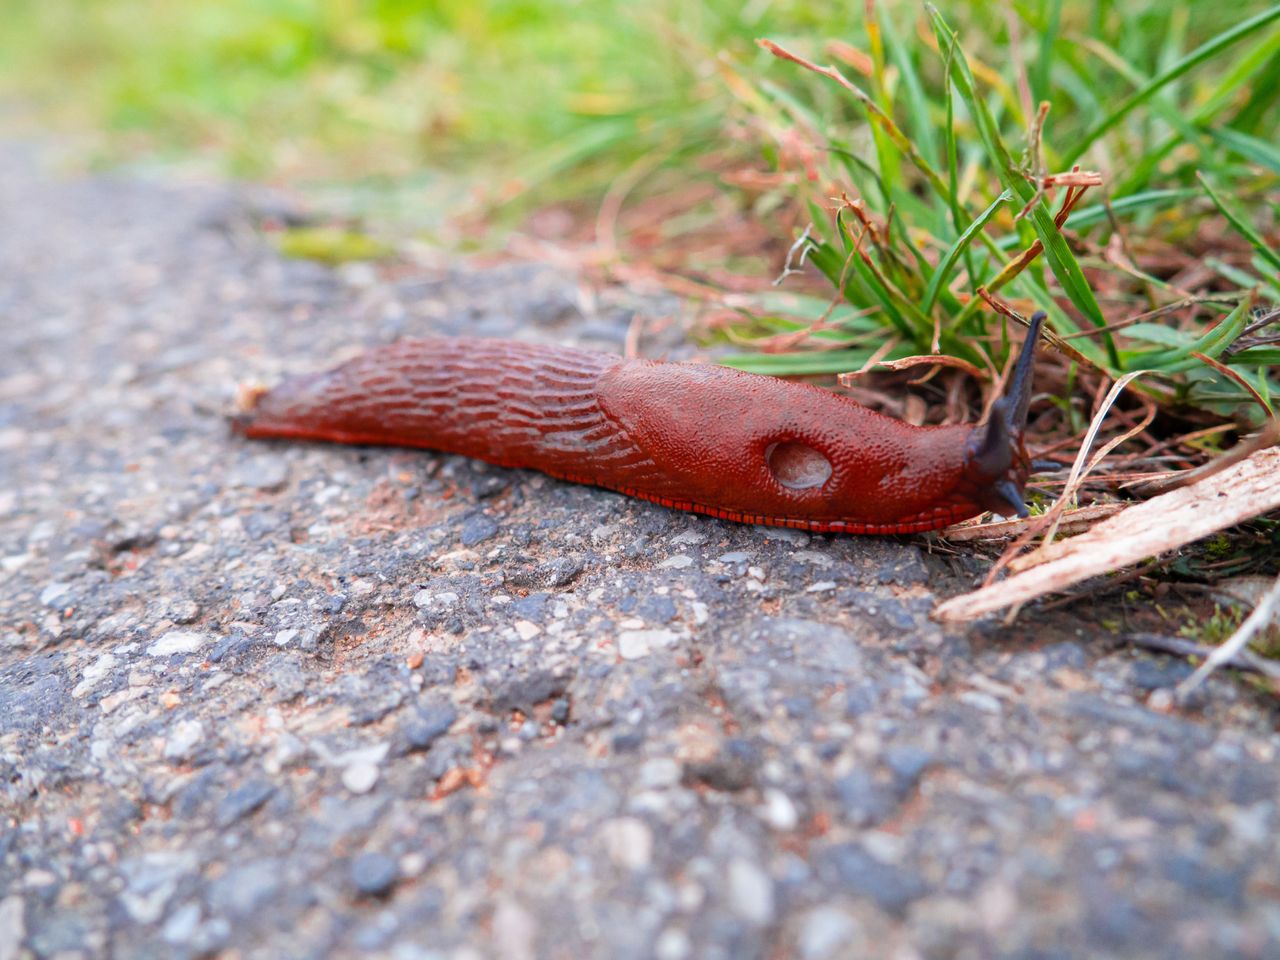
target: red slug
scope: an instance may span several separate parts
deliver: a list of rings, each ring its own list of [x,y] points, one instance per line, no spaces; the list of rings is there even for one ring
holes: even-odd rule
[[[865,408],[849,399],[818,387],[706,364],[643,361],[569,348],[478,338],[433,338],[403,341],[376,348],[328,372],[291,378],[261,396],[235,426],[245,436],[420,447],[462,454],[506,467],[535,469],[564,480],[592,484],[675,508],[742,522],[857,534],[902,534],[933,530],[989,511],[1026,516],[1022,488],[1031,467],[1023,443],[1036,340],[1045,315],[1034,315],[1006,396],[995,402],[985,425],[915,427]]]

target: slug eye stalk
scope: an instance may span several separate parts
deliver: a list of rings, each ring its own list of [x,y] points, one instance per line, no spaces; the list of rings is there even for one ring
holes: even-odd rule
[[[1030,466],[1024,445],[1024,436],[1033,384],[1035,351],[1046,315],[1044,311],[1038,311],[1031,318],[1028,331],[1005,395],[993,404],[987,422],[974,430],[969,442],[968,469],[973,480],[977,482],[983,505],[994,511],[1006,514],[1011,511],[1019,517],[1028,517],[1023,486]]]

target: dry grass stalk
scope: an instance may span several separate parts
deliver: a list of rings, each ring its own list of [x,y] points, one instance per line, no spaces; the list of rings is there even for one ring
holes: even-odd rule
[[[1271,624],[1280,608],[1280,577],[1256,606],[1251,614],[1229,639],[1214,649],[1196,671],[1178,686],[1177,693],[1184,697],[1196,689],[1218,667],[1230,663],[1246,652],[1249,642],[1259,633]]]

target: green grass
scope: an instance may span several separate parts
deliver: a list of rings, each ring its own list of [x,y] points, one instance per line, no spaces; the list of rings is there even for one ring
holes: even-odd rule
[[[231,173],[291,182],[345,183],[357,207],[384,215],[482,196],[495,222],[508,223],[541,204],[568,201],[584,212],[622,185],[635,201],[701,182],[767,224],[788,210],[808,211],[813,226],[803,253],[839,294],[834,307],[809,286],[772,291],[749,302],[732,339],[756,348],[730,360],[741,367],[778,374],[836,372],[858,367],[889,342],[887,360],[939,350],[984,368],[1002,361],[1007,338],[980,290],[1022,313],[1045,309],[1078,358],[1110,376],[1148,368],[1164,382],[1162,400],[1257,418],[1274,405],[1279,350],[1252,318],[1280,304],[1280,258],[1275,249],[1280,209],[1280,5],[1258,2],[1117,3],[1112,0],[1015,0],[1007,8],[973,0],[932,7],[901,0],[881,3],[579,0],[222,0],[10,0],[0,38],[0,92],[23,98],[67,128],[99,131],[103,159],[207,157]],[[762,36],[819,64],[845,57],[843,86],[755,46]],[[1041,188],[1041,174],[1067,172],[1076,164],[1101,176],[1067,211],[1065,187]],[[770,171],[776,180],[759,188],[729,186],[719,176],[726,169]],[[656,225],[666,239],[713,215],[704,209]],[[775,353],[778,334],[795,334],[799,347]],[[832,202],[845,192],[858,206]]]
[[[992,363],[987,344],[996,333],[984,291],[1024,314],[1045,308],[1058,334],[1090,334],[1070,339],[1079,360],[1114,378],[1141,368],[1164,376],[1163,398],[1256,418],[1273,413],[1276,349],[1232,349],[1251,322],[1280,305],[1280,258],[1276,252],[1280,166],[1273,142],[1280,115],[1280,6],[1244,5],[1224,17],[1209,4],[1167,5],[1062,4],[1019,4],[1018,56],[1010,56],[1011,37],[958,26],[934,7],[919,13],[899,5],[880,5],[860,47],[871,55],[838,77],[811,68],[832,58],[812,38],[800,38],[761,79],[765,108],[785,115],[784,130],[811,130],[828,146],[822,186],[839,185],[858,201],[858,209],[807,190],[813,225],[805,252],[848,308],[811,340],[822,352],[745,353],[728,361],[743,368],[776,374],[847,371],[876,355],[890,360],[937,350],[978,363]],[[1106,202],[1069,209],[1066,189],[1038,190],[1039,175],[1069,171],[1076,163],[1101,175],[1086,197]],[[1170,251],[1207,246],[1207,273],[1183,291],[1179,275],[1144,268]],[[795,331],[806,312],[794,309],[770,322],[768,310],[757,310],[753,327],[765,345],[778,333]],[[1191,293],[1199,303],[1114,332],[1111,325],[1175,304]],[[1035,103],[1049,104],[1042,131]],[[1124,239],[1124,258],[1108,244]],[[895,345],[882,353],[886,331]],[[1035,244],[1037,256],[1017,258]]]

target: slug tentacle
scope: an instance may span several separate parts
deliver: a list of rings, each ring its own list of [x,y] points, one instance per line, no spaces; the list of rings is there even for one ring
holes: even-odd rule
[[[1039,310],[1033,316],[1005,395],[993,403],[986,423],[976,428],[971,435],[967,468],[977,485],[981,503],[993,511],[1006,514],[1011,511],[1018,517],[1029,516],[1025,502],[1024,483],[1033,466],[1024,447],[1024,437],[1033,385],[1034,354],[1046,314]]]

